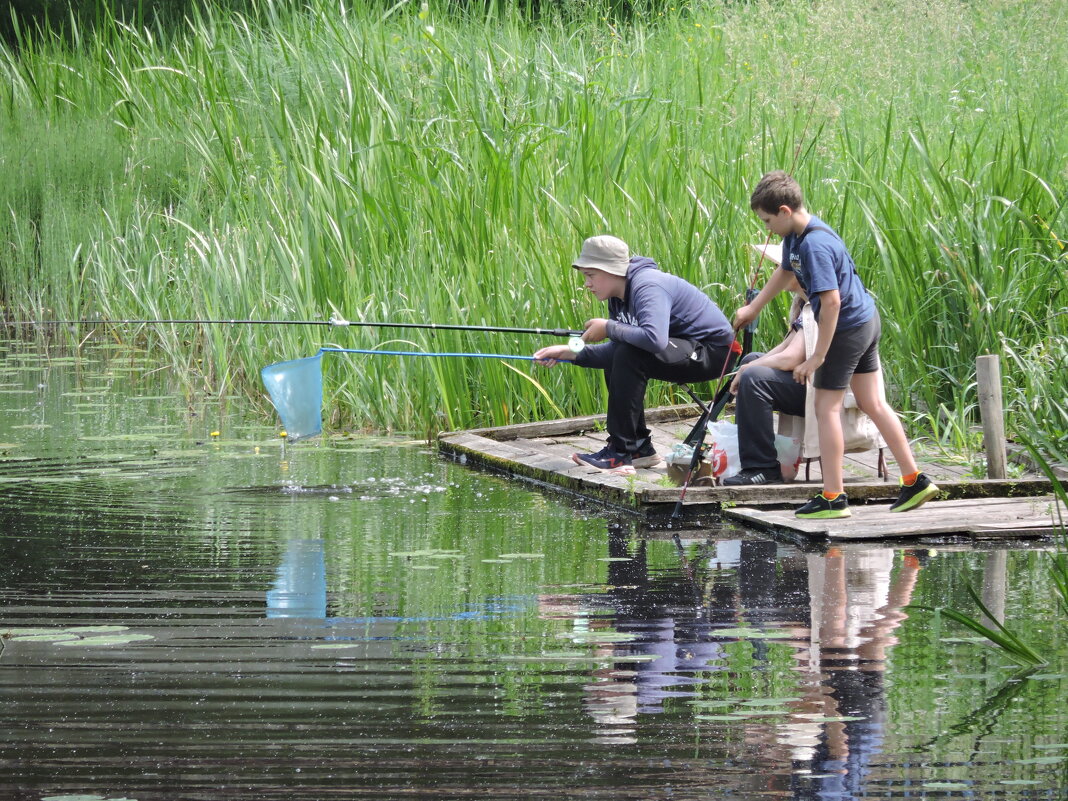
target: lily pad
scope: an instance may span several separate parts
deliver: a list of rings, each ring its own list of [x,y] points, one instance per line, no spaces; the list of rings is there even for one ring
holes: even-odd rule
[[[1044,756],[1025,759],[1013,760],[1017,764],[1033,764],[1037,765],[1056,764],[1066,761],[1068,757],[1064,756]]]
[[[134,633],[127,634],[105,635],[85,637],[75,640],[65,641],[59,644],[67,646],[105,646],[125,644],[132,642],[150,640],[154,639],[153,635]]]
[[[751,628],[728,628],[724,629],[718,629],[711,631],[715,636],[730,637],[735,637],[745,639],[776,639],[789,638],[793,636],[791,633],[777,630],[762,630]]]
[[[601,631],[593,630],[595,631],[570,632],[559,635],[563,638],[571,639],[576,641],[597,643],[620,642],[629,642],[637,639],[637,635],[623,632]]]
[[[544,558],[544,554],[538,553],[508,553],[506,554],[500,554],[500,559],[540,559]]]
[[[31,634],[15,636],[11,639],[15,642],[57,642],[74,641],[80,639],[76,634],[57,631],[58,632]]]
[[[921,787],[928,789],[953,790],[965,790],[969,789],[970,785],[962,782],[924,782]]]

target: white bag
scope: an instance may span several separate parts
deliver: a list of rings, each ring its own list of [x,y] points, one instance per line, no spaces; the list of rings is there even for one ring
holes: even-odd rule
[[[721,479],[733,476],[740,471],[740,457],[738,443],[737,424],[726,421],[718,421],[709,425],[706,440],[709,444],[708,452],[706,458],[712,463],[712,474],[714,478]]]

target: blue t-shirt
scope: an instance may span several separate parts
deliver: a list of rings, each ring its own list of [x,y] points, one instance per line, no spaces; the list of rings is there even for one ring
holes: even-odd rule
[[[782,269],[793,272],[810,301],[815,319],[820,320],[820,292],[837,289],[840,295],[841,305],[836,330],[847,330],[864,324],[873,317],[875,309],[874,301],[864,286],[857,272],[856,267],[843,241],[826,226],[818,217],[812,216],[803,234],[791,234],[784,238]]]

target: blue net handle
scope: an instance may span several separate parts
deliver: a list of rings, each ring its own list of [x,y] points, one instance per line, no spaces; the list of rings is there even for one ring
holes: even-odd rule
[[[319,352],[351,353],[371,355],[443,357],[486,358],[534,361],[532,356],[502,354],[446,352],[400,351],[394,351],[367,349],[324,348]]]

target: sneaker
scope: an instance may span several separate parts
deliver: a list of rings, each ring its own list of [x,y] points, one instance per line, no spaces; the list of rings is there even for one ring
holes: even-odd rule
[[[939,493],[939,489],[925,474],[920,473],[912,486],[906,486],[902,482],[898,497],[888,509],[892,512],[902,512],[917,508]]]
[[[660,464],[662,460],[656,451],[652,444],[648,443],[636,453],[631,455],[631,464],[636,468],[650,468]]]
[[[848,506],[848,500],[845,493],[841,493],[835,500],[831,501],[826,498],[820,493],[794,512],[796,517],[808,519],[826,519],[851,517],[851,513]]]
[[[603,471],[610,471],[629,466],[633,466],[633,458],[628,454],[617,451],[610,443],[598,453],[584,454],[576,453],[572,455],[572,459],[576,464],[588,466]]]
[[[780,465],[769,468],[751,468],[743,469],[736,475],[723,479],[722,484],[726,486],[734,486],[768,484],[784,483]]]

